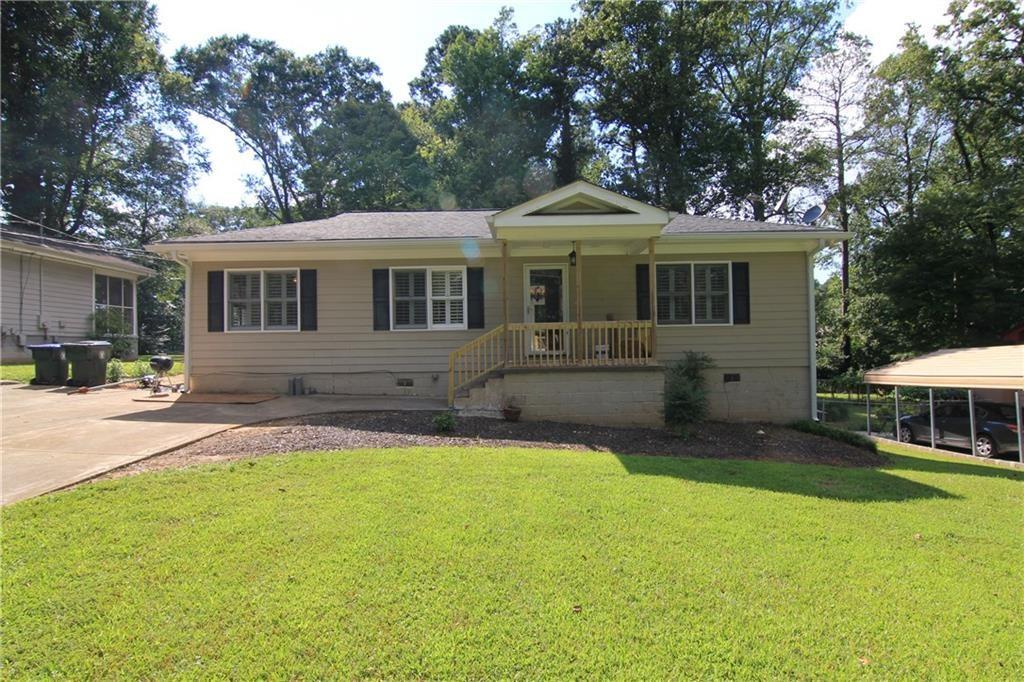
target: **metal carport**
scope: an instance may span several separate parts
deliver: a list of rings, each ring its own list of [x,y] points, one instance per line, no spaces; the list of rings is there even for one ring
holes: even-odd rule
[[[934,404],[933,388],[967,389],[972,433],[976,433],[974,403],[975,391],[982,390],[989,392],[1012,392],[1017,422],[1018,457],[1024,463],[1024,434],[1022,430],[1021,393],[1024,389],[1024,345],[1001,346],[939,350],[931,353],[870,370],[864,374],[868,389],[868,430],[870,434],[870,387],[874,385],[894,387],[896,400],[896,424],[900,423],[899,406],[899,387],[906,386],[928,388],[931,438],[931,447],[935,447]],[[977,453],[977,437],[971,437],[973,455]]]

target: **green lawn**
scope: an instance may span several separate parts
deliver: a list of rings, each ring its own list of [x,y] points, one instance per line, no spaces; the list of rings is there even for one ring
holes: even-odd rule
[[[611,453],[482,448],[427,448],[290,455],[128,477],[16,504],[3,511],[3,664],[6,677],[352,678],[613,677],[644,679],[711,677],[832,677],[1020,679],[1024,676],[1024,525],[1024,473],[923,455],[895,454],[886,469],[866,470],[755,462],[618,456]]]
[[[12,380],[24,383],[30,382],[35,375],[33,362],[24,363],[6,364],[0,365],[0,379],[7,380]],[[125,378],[141,376],[152,373],[149,363],[149,355],[143,355],[136,361],[123,361],[125,373]],[[183,355],[178,354],[170,356],[176,361],[170,374],[174,375],[183,373]]]
[[[35,376],[33,363],[18,363],[16,364],[4,364],[0,365],[0,380],[11,380],[23,383],[29,383]]]

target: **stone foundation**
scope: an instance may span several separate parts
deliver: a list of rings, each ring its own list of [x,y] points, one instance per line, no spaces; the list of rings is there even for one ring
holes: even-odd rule
[[[511,370],[488,380],[484,386],[473,388],[468,397],[456,400],[456,407],[464,414],[491,414],[498,416],[504,403],[509,402],[522,408],[521,419],[529,421],[550,421],[617,426],[663,426],[664,375],[661,367],[621,368],[565,370]]]

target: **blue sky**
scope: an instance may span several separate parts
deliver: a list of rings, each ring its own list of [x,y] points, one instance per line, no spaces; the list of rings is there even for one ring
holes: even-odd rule
[[[396,102],[408,99],[408,82],[420,72],[425,52],[448,24],[463,24],[479,29],[491,24],[503,4],[512,7],[521,31],[573,14],[571,1],[540,0],[519,2],[400,0],[335,0],[288,0],[283,2],[220,0],[157,0],[164,52],[169,55],[184,45],[195,46],[216,35],[247,33],[255,37],[269,39],[300,54],[314,53],[332,45],[343,45],[351,54],[369,58],[381,68],[382,81]],[[875,43],[874,57],[879,61],[894,48],[908,21],[916,22],[928,29],[940,22],[947,0],[858,0],[846,10],[845,27],[867,36]],[[201,178],[193,193],[194,200],[227,205],[249,203],[241,176],[259,171],[254,160],[238,151],[232,135],[217,124],[196,116],[196,123],[208,146],[211,171]]]

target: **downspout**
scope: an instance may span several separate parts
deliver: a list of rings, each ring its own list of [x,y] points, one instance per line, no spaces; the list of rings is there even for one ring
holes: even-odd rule
[[[810,419],[814,421],[818,420],[816,389],[817,382],[816,359],[816,306],[814,284],[814,255],[824,247],[824,240],[819,240],[817,246],[809,251],[807,255],[808,316],[809,365],[810,399]]]
[[[183,383],[186,391],[191,391],[190,379],[191,369],[191,345],[190,341],[191,313],[192,269],[189,259],[178,252],[174,252],[172,259],[183,266],[185,270],[185,296],[183,320],[184,368],[184,374]]]

